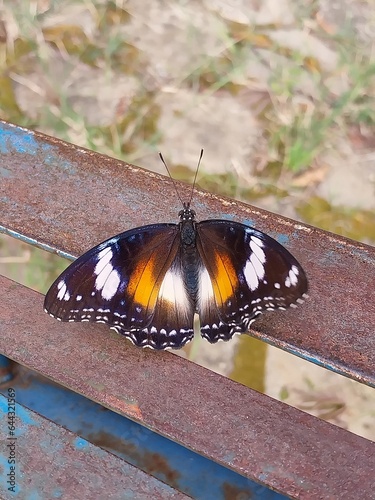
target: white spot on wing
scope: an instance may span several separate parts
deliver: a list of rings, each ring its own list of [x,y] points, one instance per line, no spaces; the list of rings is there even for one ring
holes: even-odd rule
[[[58,290],[60,290],[64,285],[65,287],[65,283],[64,280],[60,280],[60,281],[57,285]]]
[[[256,256],[260,262],[260,263],[264,264],[266,260],[265,255],[265,253],[262,248],[263,244],[262,243],[259,239],[255,237],[251,237],[250,243],[250,247],[252,251]]]
[[[106,300],[110,300],[116,293],[118,289],[118,287],[120,283],[120,277],[118,272],[114,269],[112,269],[101,291],[101,293],[102,297]]]
[[[205,308],[209,307],[209,303],[213,300],[214,292],[211,280],[208,272],[206,268],[202,268],[199,275],[198,298],[198,310],[202,312]]]
[[[249,244],[252,252],[249,259],[246,264],[243,270],[246,281],[251,291],[255,291],[259,285],[259,281],[264,280],[265,274],[265,269],[264,265],[266,261],[266,256],[264,250],[263,251],[264,243],[260,239],[255,236],[251,236]]]
[[[298,277],[299,271],[297,267],[293,265],[289,273],[287,280],[289,280],[290,284],[289,286],[293,286],[297,285],[298,281]]]
[[[265,274],[265,270],[264,266],[255,253],[252,253],[250,257],[251,264],[252,264],[256,274],[259,280],[261,280],[263,279]]]
[[[94,269],[94,273],[98,276],[102,273],[103,270],[113,257],[113,253],[111,249],[107,247],[100,252],[99,251],[98,257],[98,261]]]
[[[257,237],[253,235],[252,234],[252,230],[248,230],[247,232],[251,235],[251,241],[253,241],[258,247],[263,248],[264,246],[264,244],[262,240]]]
[[[299,270],[298,269],[294,264],[289,272],[289,276],[291,283],[293,286],[297,285],[298,281]]]
[[[95,287],[97,291],[102,290],[105,285],[106,282],[113,270],[113,266],[111,264],[107,263],[106,267],[104,267],[101,271],[99,275],[98,273],[95,283]]]
[[[248,260],[243,270],[244,274],[247,284],[251,291],[257,290],[259,282],[257,274],[253,265],[252,264],[251,260]]]
[[[183,312],[187,313],[190,307],[190,304],[188,296],[182,277],[179,273],[174,272],[173,269],[169,269],[165,275],[163,280],[159,291],[158,298],[169,302],[175,307]]]
[[[65,283],[62,279],[58,284],[57,287],[59,291],[57,295],[57,299],[59,300],[63,300],[65,294],[67,290],[66,284]]]

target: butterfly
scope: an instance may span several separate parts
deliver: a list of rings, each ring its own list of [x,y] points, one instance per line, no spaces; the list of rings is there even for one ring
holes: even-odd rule
[[[233,221],[213,219],[197,222],[195,212],[187,202],[179,213],[179,224],[165,223],[148,225],[126,231],[103,242],[86,252],[70,265],[53,283],[46,295],[44,305],[45,311],[59,321],[84,321],[104,323],[129,339],[136,345],[160,350],[168,348],[179,349],[194,337],[194,314],[199,314],[201,335],[211,343],[232,338],[234,334],[246,332],[255,319],[265,311],[282,310],[301,302],[306,297],[308,283],[304,270],[295,258],[280,244],[268,235],[249,226]]]

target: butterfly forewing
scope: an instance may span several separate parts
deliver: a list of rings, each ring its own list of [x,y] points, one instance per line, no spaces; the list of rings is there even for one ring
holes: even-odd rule
[[[259,314],[267,310],[285,309],[298,301],[307,293],[307,281],[304,271],[298,262],[282,245],[266,234],[239,223],[220,220],[201,221],[197,226],[197,247],[203,263],[200,280],[197,306],[201,323],[201,334],[211,342],[216,342],[221,339],[228,340],[236,333],[244,333]]]
[[[157,224],[131,230],[114,237],[93,248],[73,262],[60,276],[51,287],[46,296],[44,306],[46,311],[52,316],[62,321],[85,321],[106,323],[120,333],[128,337],[137,345],[162,349],[168,347],[178,347],[187,341],[183,337],[192,331],[194,309],[187,300],[178,280],[178,264],[175,263],[179,248],[179,233],[177,224]]]

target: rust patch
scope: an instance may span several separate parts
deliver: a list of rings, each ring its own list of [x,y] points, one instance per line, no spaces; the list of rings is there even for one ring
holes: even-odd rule
[[[123,413],[127,415],[131,418],[133,418],[139,421],[143,420],[142,414],[138,404],[135,402],[128,402],[123,400],[116,397],[108,396],[107,400],[109,404],[113,407],[115,407]]]
[[[235,486],[228,483],[223,483],[223,496],[224,500],[250,500],[253,498],[253,494],[249,490],[245,490],[235,487]]]
[[[166,458],[159,454],[146,451],[125,440],[121,440],[112,436],[104,431],[102,432],[88,435],[87,439],[94,444],[103,448],[109,451],[115,451],[123,455],[124,460],[129,460],[129,456],[132,463],[149,474],[162,479],[169,485],[177,489],[179,485],[178,481],[180,477],[179,473],[171,467]]]

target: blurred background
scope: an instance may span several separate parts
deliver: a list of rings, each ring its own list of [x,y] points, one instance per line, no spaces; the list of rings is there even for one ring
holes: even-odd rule
[[[197,182],[200,187],[276,212],[371,245],[375,242],[375,4],[370,0],[303,0],[201,0],[179,1],[157,0],[100,1],[0,0],[0,118],[165,174],[157,152],[162,151],[174,177],[191,183],[202,147],[205,151]],[[373,390],[244,335],[214,346],[198,338],[179,354],[233,379],[375,441],[375,400]],[[53,280],[68,262],[20,243],[0,235],[0,272],[44,293]]]

